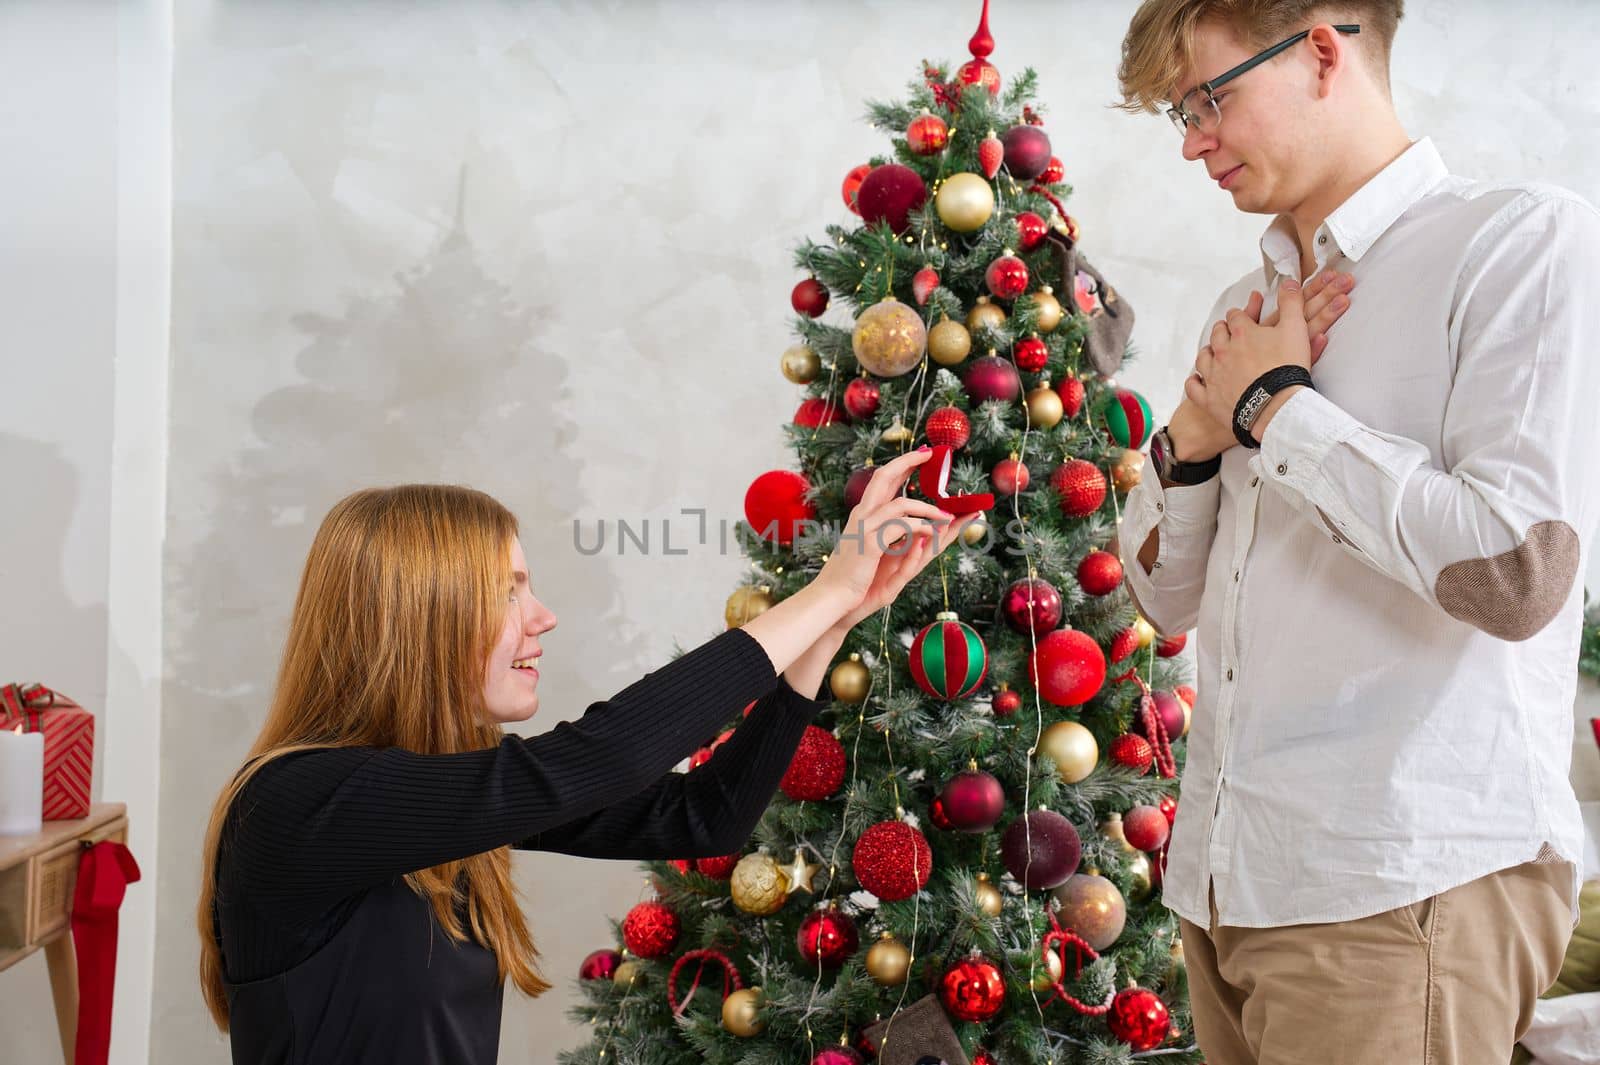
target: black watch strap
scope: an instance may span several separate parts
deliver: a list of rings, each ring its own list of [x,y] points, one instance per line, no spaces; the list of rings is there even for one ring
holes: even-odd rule
[[[1299,385],[1314,388],[1313,381],[1307,369],[1297,365],[1285,365],[1270,370],[1260,376],[1244,391],[1235,407],[1232,426],[1235,437],[1242,446],[1251,449],[1259,449],[1260,445],[1251,433],[1252,427],[1273,396],[1287,388]]]
[[[1178,485],[1190,486],[1203,483],[1220,473],[1223,458],[1219,455],[1202,462],[1183,462],[1178,460],[1174,453],[1168,427],[1163,426],[1152,440],[1151,449],[1157,476]]]

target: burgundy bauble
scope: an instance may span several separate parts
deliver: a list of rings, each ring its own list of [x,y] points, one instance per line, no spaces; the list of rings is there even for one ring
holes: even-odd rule
[[[1175,657],[1182,652],[1186,645],[1187,639],[1186,633],[1173,636],[1162,637],[1157,644],[1156,652],[1159,657],[1166,658]]]
[[[908,126],[906,136],[909,150],[914,154],[923,156],[936,154],[943,151],[948,142],[949,133],[947,124],[939,116],[925,113],[912,120]]]
[[[1148,852],[1157,851],[1166,843],[1171,827],[1162,811],[1156,805],[1140,804],[1127,811],[1122,818],[1124,836],[1130,845],[1141,851]]]
[[[1058,627],[1063,614],[1063,603],[1059,591],[1051,584],[1041,578],[1021,578],[1010,585],[1001,598],[1001,612],[1006,622],[1013,630],[1025,635],[1042,636]]]
[[[1029,660],[1029,677],[1044,699],[1054,705],[1064,707],[1077,706],[1087,702],[1100,690],[1105,680],[1106,666],[1104,654],[1097,643],[1081,631],[1070,629],[1056,629],[1043,637]]]
[[[862,183],[856,197],[862,218],[869,223],[886,222],[895,233],[902,233],[908,224],[909,214],[926,203],[927,190],[922,178],[913,169],[897,164],[885,164],[872,170]]]
[[[1064,165],[1059,157],[1051,156],[1044,170],[1039,174],[1037,179],[1038,183],[1047,186],[1061,183],[1064,178]]]
[[[1165,729],[1169,742],[1177,740],[1183,733],[1184,725],[1182,704],[1173,693],[1158,690],[1152,693],[1156,713]],[[1133,722],[1133,729],[1154,744],[1156,738],[1147,734],[1142,715],[1136,715]]]
[[[1169,1011],[1159,997],[1147,989],[1133,987],[1120,990],[1114,998],[1106,1018],[1108,1027],[1115,1037],[1137,1051],[1151,1050],[1158,1046],[1167,1038],[1170,1027]]]
[[[1015,220],[1018,228],[1020,248],[1024,251],[1032,251],[1043,242],[1048,232],[1048,223],[1036,213],[1024,211],[1018,214]]]
[[[807,498],[811,485],[801,473],[785,470],[773,470],[760,475],[751,484],[745,496],[744,507],[747,522],[757,534],[782,545],[789,545],[800,532],[800,522],[816,519],[816,511]]]
[[[1083,459],[1069,459],[1051,474],[1051,486],[1061,495],[1061,509],[1064,515],[1070,518],[1082,518],[1095,513],[1104,502],[1107,492],[1106,476],[1093,464]]]
[[[881,391],[877,382],[867,377],[857,377],[847,385],[844,393],[843,404],[850,417],[859,420],[870,419],[876,412],[880,403]]]
[[[820,1050],[811,1060],[811,1065],[863,1065],[863,1059],[859,1052],[850,1046],[830,1046]]]
[[[1140,735],[1129,733],[1117,737],[1110,746],[1108,756],[1113,763],[1136,770],[1141,776],[1148,771],[1154,761],[1154,751],[1149,741]]]
[[[858,838],[852,853],[852,868],[862,887],[884,901],[897,901],[909,898],[926,885],[932,869],[933,856],[926,838],[914,827],[902,821],[884,821],[871,826]]]
[[[842,965],[859,947],[859,938],[854,922],[848,915],[836,909],[811,911],[801,922],[796,935],[796,946],[807,967],[820,964],[823,968],[834,969]]]
[[[997,463],[991,472],[990,480],[998,494],[1012,496],[1026,490],[1029,484],[1030,477],[1027,465],[1018,459],[1007,458]]]
[[[1048,166],[1051,156],[1051,146],[1048,136],[1038,127],[1024,124],[1010,128],[1001,137],[1004,148],[1005,165],[1013,177],[1020,181],[1027,181],[1038,177]]]
[[[798,283],[791,292],[791,302],[795,311],[813,318],[819,317],[828,307],[829,293],[826,287],[814,278],[808,278]]]
[[[1021,381],[1015,366],[1008,360],[996,355],[990,355],[974,360],[970,365],[963,381],[964,387],[974,403],[994,399],[1009,403],[1015,401],[1020,393]]]
[[[622,960],[619,952],[611,949],[600,949],[590,953],[581,961],[579,977],[585,980],[611,980]]]
[[[1021,694],[1014,690],[1006,689],[995,694],[992,700],[992,713],[998,717],[1008,717],[1020,710],[1022,703]]]
[[[926,426],[926,433],[929,443],[935,446],[947,446],[953,449],[960,449],[968,443],[971,433],[970,421],[965,413],[956,406],[946,406],[933,411],[929,416]]]
[[[1169,827],[1174,824],[1178,806],[1177,798],[1169,795],[1164,795],[1159,801],[1158,806],[1168,822]]]
[[[1044,369],[1048,360],[1048,348],[1044,341],[1037,337],[1028,337],[1018,341],[1013,348],[1013,357],[1018,368],[1026,372],[1038,372]]]
[[[694,867],[697,872],[713,879],[728,880],[731,876],[733,869],[744,855],[737,852],[729,855],[694,859]]]
[[[622,928],[625,947],[635,955],[642,958],[656,958],[670,953],[678,938],[680,930],[679,917],[668,907],[661,902],[647,901],[635,905],[625,917]]]
[[[1123,581],[1123,568],[1118,556],[1102,550],[1095,550],[1086,555],[1079,565],[1076,576],[1084,592],[1092,596],[1104,596],[1116,590]]]
[[[1068,819],[1053,810],[1038,809],[1014,820],[1003,833],[1001,847],[1002,859],[1009,873],[1029,890],[1051,889],[1063,883],[1077,871],[1081,853],[1081,842],[1076,830]]]
[[[1005,994],[1004,980],[998,967],[980,955],[973,955],[958,961],[947,970],[939,982],[939,997],[947,1012],[957,1020],[973,1022],[986,1021],[1000,1011],[1004,1004]]]
[[[1011,300],[1023,294],[1027,289],[1029,281],[1028,269],[1022,259],[1008,252],[994,259],[987,268],[985,275],[985,281],[990,293],[997,298]]]
[[[846,482],[844,490],[844,502],[846,507],[852,509],[857,505],[876,471],[877,467],[863,467],[852,472]]]
[[[786,796],[795,801],[820,801],[836,794],[843,782],[846,770],[846,753],[842,744],[830,731],[813,725],[807,725],[788,768],[780,781],[780,787]]]
[[[985,831],[997,823],[1004,811],[1005,799],[1003,788],[995,777],[982,770],[969,769],[958,773],[947,782],[939,797],[944,814],[953,830],[970,833]]]
[[[1055,389],[1062,400],[1064,415],[1067,419],[1077,415],[1082,408],[1085,398],[1085,387],[1082,381],[1075,377],[1069,377],[1056,385]]]

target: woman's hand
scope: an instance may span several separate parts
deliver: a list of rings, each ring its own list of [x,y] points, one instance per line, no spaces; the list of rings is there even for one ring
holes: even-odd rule
[[[863,620],[893,603],[905,586],[948,546],[955,541],[970,524],[982,517],[982,513],[971,513],[955,524],[917,529],[912,542],[893,549],[881,557],[872,582],[859,605],[840,620],[835,627],[836,631],[848,632]]]

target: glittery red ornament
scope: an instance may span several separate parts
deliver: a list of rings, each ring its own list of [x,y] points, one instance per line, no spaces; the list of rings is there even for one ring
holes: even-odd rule
[[[925,156],[937,154],[944,150],[948,142],[949,133],[947,124],[939,116],[924,112],[909,124],[906,135],[908,147],[913,154]]]
[[[1041,636],[1055,629],[1060,623],[1063,612],[1063,604],[1059,591],[1051,584],[1041,578],[1021,578],[1010,585],[1002,597],[1001,610],[1003,618],[1013,630],[1026,635]]]
[[[737,852],[732,854],[724,856],[695,859],[694,866],[697,872],[713,879],[726,880],[730,878],[734,867],[744,854]]]
[[[836,794],[844,779],[846,768],[846,752],[840,741],[825,729],[810,724],[805,730],[789,766],[780,782],[780,787],[786,796],[795,801],[820,801]]]
[[[1001,848],[1002,859],[1009,873],[1029,890],[1042,890],[1057,887],[1071,877],[1077,870],[1081,854],[1081,842],[1075,827],[1062,815],[1049,809],[1039,809],[1013,820],[1003,834]]]
[[[1048,232],[1048,223],[1036,213],[1026,211],[1018,213],[1015,220],[1019,233],[1020,248],[1024,251],[1032,251],[1043,242]]]
[[[924,266],[913,275],[912,288],[915,300],[919,306],[925,305],[931,294],[940,284],[940,275],[932,267]]]
[[[608,980],[613,977],[617,968],[621,963],[621,955],[617,951],[609,949],[600,949],[592,952],[583,959],[580,966],[580,979],[589,980]]]
[[[1103,652],[1095,641],[1082,632],[1071,629],[1056,629],[1045,636],[1029,659],[1029,677],[1044,699],[1054,705],[1066,707],[1083,705],[1102,688],[1107,670]]]
[[[819,317],[828,307],[829,293],[826,287],[814,278],[808,278],[798,283],[791,292],[791,303],[795,311],[813,318]]]
[[[911,897],[927,883],[932,870],[933,856],[927,840],[916,828],[902,821],[884,821],[871,826],[858,838],[852,853],[852,868],[862,887],[884,901],[897,901]]]
[[[1008,496],[1017,494],[1027,489],[1030,478],[1027,466],[1021,460],[1009,458],[997,463],[991,472],[990,479],[997,493]]]
[[[1051,474],[1050,485],[1061,495],[1061,510],[1066,517],[1073,518],[1086,517],[1096,512],[1105,501],[1108,487],[1105,475],[1093,463],[1080,459],[1069,459]]]
[[[1008,689],[995,693],[992,702],[992,711],[996,717],[1008,717],[1016,713],[1021,708],[1022,702],[1020,694],[1013,690]]]
[[[796,935],[796,946],[807,967],[839,968],[859,947],[858,934],[854,923],[848,915],[834,908],[810,912],[801,922]]]
[[[863,1059],[859,1052],[849,1046],[833,1046],[822,1049],[811,1060],[811,1065],[863,1065]]]
[[[851,418],[862,420],[870,418],[877,412],[881,396],[880,387],[876,381],[866,377],[857,377],[846,386],[842,404]]]
[[[1130,627],[1122,630],[1113,637],[1109,659],[1113,663],[1120,662],[1126,659],[1138,649],[1139,643],[1138,631]]]
[[[1039,127],[1025,124],[1010,128],[1001,137],[1005,152],[1005,166],[1017,181],[1029,181],[1039,176],[1048,165],[1051,155],[1051,145],[1047,134]]]
[[[1116,994],[1107,1017],[1107,1024],[1114,1036],[1137,1051],[1151,1050],[1160,1045],[1167,1037],[1170,1026],[1169,1010],[1157,995],[1145,988],[1124,988]]]
[[[1109,757],[1112,762],[1138,771],[1141,776],[1148,771],[1154,760],[1154,749],[1144,737],[1132,733],[1119,736],[1113,741],[1109,749]]]
[[[790,545],[800,530],[799,522],[816,519],[816,511],[806,497],[810,490],[809,482],[801,473],[785,470],[773,470],[758,476],[751,484],[745,496],[744,507],[747,522],[758,535],[782,545]]]
[[[1075,417],[1082,408],[1085,398],[1085,388],[1083,382],[1075,377],[1069,377],[1056,386],[1056,391],[1061,397],[1063,405],[1064,417],[1069,418]]]
[[[975,404],[994,398],[1008,403],[1015,401],[1020,393],[1021,381],[1015,366],[1008,360],[995,355],[988,355],[972,361],[963,380],[964,387]]]
[[[991,131],[988,135],[979,145],[978,152],[980,167],[985,177],[992,181],[995,177],[1004,159],[1004,150],[1003,145],[997,136]]]
[[[970,769],[958,773],[947,782],[939,797],[943,811],[952,828],[957,831],[970,833],[986,831],[997,823],[1004,811],[1005,799],[1003,788],[994,776],[982,770]]]
[[[1043,171],[1038,175],[1037,183],[1048,186],[1061,183],[1064,178],[1064,165],[1060,158],[1052,155]]]
[[[844,493],[844,501],[847,508],[853,509],[859,502],[877,467],[863,467],[852,472],[846,482]]]
[[[1109,594],[1121,585],[1124,576],[1122,564],[1117,556],[1102,550],[1090,551],[1080,563],[1077,572],[1079,584],[1087,594],[1098,597]]]
[[[865,178],[871,172],[872,168],[869,164],[861,164],[849,171],[843,181],[841,189],[841,194],[846,205],[854,214],[861,215],[858,200],[859,189]]]
[[[1157,851],[1166,843],[1171,827],[1162,811],[1154,805],[1140,804],[1127,811],[1122,818],[1124,835],[1130,845],[1141,851],[1150,852]]]
[[[1044,369],[1048,360],[1048,348],[1044,341],[1037,337],[1028,337],[1018,341],[1013,348],[1013,357],[1018,368],[1027,372],[1038,372]]]
[[[1186,645],[1187,639],[1186,633],[1173,636],[1164,637],[1157,642],[1156,653],[1159,657],[1166,658],[1175,657],[1182,652]]]
[[[975,954],[956,962],[940,979],[938,991],[941,1002],[952,1017],[964,1021],[986,1021],[1000,1011],[1004,1004],[1005,994],[1004,980],[999,969],[986,958]]]
[[[1183,707],[1175,695],[1165,691],[1153,691],[1152,696],[1157,714],[1170,740],[1176,740],[1183,733]],[[1134,722],[1134,730],[1154,743],[1154,737],[1148,736],[1140,718],[1136,716]]]
[[[886,222],[895,233],[901,233],[907,227],[910,213],[926,202],[927,190],[922,178],[913,169],[897,164],[885,164],[872,170],[861,184],[857,197],[861,216],[868,223]]]
[[[656,958],[670,953],[678,938],[680,931],[679,917],[668,907],[661,902],[647,901],[635,905],[626,916],[623,925],[624,943],[629,951],[641,958]]]
[[[832,424],[836,421],[844,421],[843,416],[838,407],[822,397],[813,397],[803,400],[797,409],[793,419],[793,424],[806,428],[821,428]]]
[[[990,263],[985,274],[985,282],[990,292],[996,297],[1002,299],[1013,299],[1025,292],[1029,282],[1029,275],[1026,263],[1008,251]]]
[[[946,446],[956,449],[963,448],[970,439],[971,431],[970,422],[966,414],[955,406],[946,406],[933,411],[929,416],[926,427],[926,433],[929,443],[936,446]]]

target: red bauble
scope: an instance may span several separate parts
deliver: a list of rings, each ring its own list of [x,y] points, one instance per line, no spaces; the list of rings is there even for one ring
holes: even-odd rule
[[[1052,155],[1043,171],[1038,175],[1037,183],[1048,186],[1061,183],[1064,178],[1064,165],[1058,157]]]
[[[1063,815],[1051,810],[1039,808],[1013,821],[1003,834],[1001,847],[1002,859],[1009,873],[1029,890],[1042,890],[1054,888],[1065,882],[1077,871],[1081,854],[1081,841],[1075,828]]]
[[[969,769],[956,774],[945,786],[939,797],[941,808],[951,828],[957,831],[971,833],[986,831],[998,822],[1004,811],[1005,799],[1002,787],[995,777],[983,770]]]
[[[1196,701],[1197,693],[1193,687],[1186,685],[1180,685],[1173,689],[1173,694],[1188,705],[1192,711]]]
[[[913,154],[925,156],[937,154],[944,150],[948,142],[949,130],[943,119],[930,113],[925,113],[912,120],[908,127],[906,135],[908,147]]]
[[[1086,517],[1096,512],[1104,502],[1107,494],[1107,481],[1105,475],[1092,463],[1079,459],[1071,459],[1062,464],[1051,474],[1051,486],[1061,495],[1061,508],[1064,515],[1070,518]]]
[[[842,413],[836,405],[821,397],[813,397],[803,400],[797,409],[793,419],[793,424],[806,428],[821,428],[844,420]]]
[[[1157,643],[1156,652],[1159,657],[1166,658],[1174,657],[1181,653],[1185,647],[1187,639],[1186,634],[1179,634],[1175,636],[1164,637]]]
[[[1021,578],[1009,586],[1001,600],[1001,612],[1006,622],[1013,630],[1025,635],[1041,636],[1055,629],[1060,623],[1063,613],[1063,604],[1059,591],[1048,582],[1040,578]]]
[[[1058,629],[1046,634],[1029,660],[1029,677],[1044,699],[1054,705],[1064,707],[1077,706],[1087,702],[1099,691],[1104,682],[1106,671],[1105,657],[1098,644],[1084,633],[1071,629]]]
[[[829,293],[826,287],[812,277],[798,283],[791,292],[791,303],[796,312],[815,318],[820,316],[827,309],[829,298]]]
[[[974,1054],[971,1060],[971,1065],[996,1065],[996,1063],[986,1050],[980,1048]]]
[[[1005,153],[1005,165],[1013,177],[1020,181],[1032,180],[1040,175],[1048,165],[1051,157],[1051,146],[1048,136],[1038,127],[1025,124],[1009,128],[1001,138]]]
[[[804,732],[789,766],[780,782],[780,787],[786,796],[795,801],[819,801],[833,796],[842,784],[846,770],[846,752],[839,740],[826,730],[810,724]]]
[[[608,980],[612,978],[621,962],[621,956],[617,951],[609,949],[601,949],[592,952],[583,959],[580,966],[580,979],[589,980]]]
[[[1137,1051],[1154,1049],[1167,1038],[1170,1026],[1168,1009],[1158,996],[1149,990],[1135,987],[1123,989],[1116,994],[1107,1017],[1107,1023],[1113,1035]]]
[[[1175,741],[1182,735],[1184,726],[1182,705],[1174,694],[1164,691],[1153,691],[1152,696],[1156,712],[1167,734],[1169,741]],[[1142,716],[1135,716],[1134,727],[1141,735],[1145,734]],[[1147,739],[1154,743],[1156,738],[1146,735]]]
[[[997,68],[983,59],[975,58],[963,64],[957,71],[957,81],[962,85],[981,85],[993,96],[998,96],[1001,88],[1001,76]]]
[[[1015,495],[1027,489],[1030,478],[1027,466],[1021,460],[1009,458],[997,462],[991,473],[990,479],[997,493],[1004,495]]]
[[[963,381],[964,387],[974,403],[995,399],[1009,403],[1015,401],[1020,392],[1021,382],[1015,366],[1008,360],[996,355],[989,355],[977,359],[972,362]]]
[[[1029,278],[1027,266],[1020,258],[1008,252],[990,262],[985,275],[986,284],[990,292],[997,298],[1011,300],[1024,293],[1027,289]]]
[[[847,207],[857,215],[861,214],[858,202],[859,189],[865,178],[873,170],[869,164],[862,164],[851,169],[847,174],[842,184],[841,194]]]
[[[1004,159],[1004,149],[1000,139],[991,132],[979,145],[978,152],[981,169],[985,177],[992,181],[995,177]]]
[[[663,903],[650,901],[637,904],[627,914],[623,923],[623,939],[628,950],[640,958],[656,958],[670,953],[677,941],[680,931],[680,922],[676,914]]]
[[[1117,556],[1101,549],[1089,553],[1081,562],[1077,571],[1077,577],[1080,585],[1086,593],[1092,596],[1103,596],[1109,594],[1121,585],[1124,576],[1122,564]]]
[[[1130,627],[1119,632],[1113,639],[1111,647],[1110,662],[1114,663],[1124,661],[1137,650],[1139,645],[1138,631]]]
[[[691,861],[686,859],[669,859],[668,863],[677,870],[680,874],[686,874],[691,871],[692,865]]]
[[[1168,823],[1169,827],[1174,824],[1178,806],[1177,799],[1169,795],[1161,797],[1157,808],[1162,812]]]
[[[945,811],[942,797],[936,796],[930,801],[929,808],[930,820],[934,827],[942,831],[954,831],[954,826]]]
[[[1032,212],[1019,212],[1015,219],[1019,234],[1020,247],[1025,251],[1032,251],[1043,242],[1048,232],[1048,223],[1040,216]]]
[[[914,298],[919,306],[925,305],[931,294],[938,286],[941,280],[938,272],[931,267],[925,265],[913,276],[912,287]]]
[[[876,413],[880,400],[880,386],[873,380],[866,377],[858,377],[850,382],[846,387],[843,399],[843,405],[851,418],[862,420],[870,418]]]
[[[800,530],[799,522],[815,520],[816,510],[807,498],[811,486],[803,474],[786,470],[773,470],[760,475],[752,482],[745,496],[744,507],[747,522],[758,535],[782,545],[790,545]]]
[[[812,911],[803,920],[797,931],[796,946],[807,967],[819,965],[827,969],[839,968],[859,947],[858,933],[851,917],[836,909]]]
[[[733,735],[733,729],[723,731],[711,744],[697,750],[690,758],[689,767],[692,770],[709,761],[717,748],[727,741]]]
[[[907,227],[910,213],[923,205],[926,200],[927,190],[922,178],[913,169],[897,164],[886,164],[872,170],[861,184],[857,198],[861,216],[868,223],[886,222],[895,233],[901,233]]]
[[[696,859],[694,863],[695,870],[701,874],[713,879],[726,880],[730,878],[733,869],[744,854],[736,853],[724,856]]]
[[[1122,818],[1124,835],[1130,845],[1141,851],[1148,852],[1157,851],[1166,843],[1171,827],[1162,811],[1156,805],[1142,804],[1134,807],[1125,813]]]
[[[1013,348],[1013,357],[1018,368],[1027,372],[1038,372],[1046,366],[1049,355],[1047,346],[1043,340],[1037,337],[1028,337],[1016,342]]]
[[[970,439],[971,431],[970,422],[966,414],[957,407],[947,406],[934,411],[929,416],[926,427],[926,433],[929,443],[936,446],[946,446],[956,449],[963,448]]]
[[[933,857],[927,840],[916,828],[902,821],[884,821],[871,826],[858,838],[852,853],[852,868],[862,887],[884,901],[897,901],[909,898],[926,885],[932,869]]]
[[[996,717],[1008,717],[1020,710],[1022,703],[1021,695],[1013,690],[1007,689],[996,693],[992,700],[992,711]]]
[[[1112,743],[1109,750],[1109,756],[1112,762],[1136,770],[1141,776],[1148,771],[1154,760],[1154,749],[1144,737],[1134,734],[1125,734],[1116,738]]]
[[[863,1065],[863,1057],[854,1049],[847,1046],[833,1046],[822,1049],[811,1060],[811,1065]]]
[[[1074,377],[1069,377],[1055,387],[1062,400],[1065,418],[1071,418],[1077,415],[1083,405],[1085,397],[1085,388],[1081,380]]]
[[[1005,994],[1004,980],[998,967],[980,955],[975,954],[957,962],[944,974],[939,983],[939,997],[947,1012],[958,1020],[973,1022],[986,1021],[1000,1011],[1004,1004]]]
[[[844,502],[846,507],[852,509],[858,504],[867,486],[876,472],[876,467],[863,467],[852,472],[847,480],[844,491]]]

